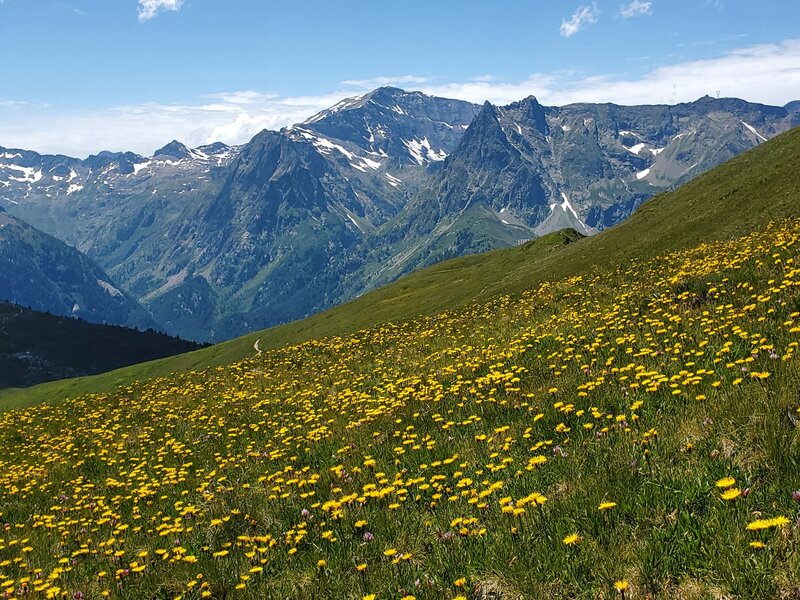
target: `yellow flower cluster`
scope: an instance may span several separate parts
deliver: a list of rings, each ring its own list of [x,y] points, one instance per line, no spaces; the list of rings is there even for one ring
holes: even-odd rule
[[[800,269],[796,265],[800,221],[789,221],[736,240],[707,244],[622,268],[552,281],[515,296],[505,296],[436,315],[272,350],[232,365],[141,382],[114,391],[0,414],[0,523],[0,593],[49,597],[237,597],[284,597],[313,585],[321,597],[355,597],[447,597],[496,568],[503,552],[578,556],[639,515],[643,532],[650,514],[616,488],[582,492],[582,480],[567,465],[586,464],[601,472],[611,451],[625,455],[624,471],[646,479],[663,445],[662,415],[774,385],[780,369],[792,365],[800,331]],[[732,476],[715,482],[729,512],[745,501]],[[692,431],[670,442],[690,461],[703,436]],[[784,516],[746,524],[747,531],[788,525]],[[629,583],[620,579],[612,585],[623,595]]]

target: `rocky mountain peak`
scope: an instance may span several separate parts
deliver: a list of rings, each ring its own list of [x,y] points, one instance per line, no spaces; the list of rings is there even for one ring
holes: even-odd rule
[[[231,151],[231,147],[221,142],[215,142],[210,144],[199,146],[196,150],[200,151],[207,155],[216,156],[224,154]]]
[[[163,147],[155,151],[153,157],[170,157],[180,159],[192,158],[192,151],[185,145],[177,140],[173,140]]]

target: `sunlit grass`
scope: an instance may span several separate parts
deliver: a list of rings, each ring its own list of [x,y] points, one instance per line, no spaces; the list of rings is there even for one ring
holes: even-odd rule
[[[539,285],[528,291],[413,320],[275,349],[228,366],[180,374],[51,405],[46,404],[0,414],[0,521],[6,523],[0,543],[0,593],[41,597],[198,598],[364,598],[511,598],[778,597],[797,593],[800,559],[796,501],[800,456],[797,344],[800,336],[800,220],[787,220],[747,236]]]

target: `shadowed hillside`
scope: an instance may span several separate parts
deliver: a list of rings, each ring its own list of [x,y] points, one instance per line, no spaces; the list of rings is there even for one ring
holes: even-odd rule
[[[29,386],[52,380],[101,373],[125,366],[192,351],[200,347],[196,344],[151,331],[143,332],[118,326],[96,325],[77,319],[38,312],[9,303],[0,302],[0,388]]]

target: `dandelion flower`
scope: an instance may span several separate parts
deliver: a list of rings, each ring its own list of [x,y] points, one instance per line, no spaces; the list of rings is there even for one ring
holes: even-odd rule
[[[568,535],[563,539],[563,543],[566,545],[575,545],[579,543],[580,539],[579,535],[577,533],[573,533],[573,534]]]
[[[790,523],[789,519],[783,516],[779,516],[771,519],[760,519],[750,523],[745,527],[749,531],[756,531],[778,527],[782,527]]]
[[[734,488],[730,488],[722,492],[720,496],[723,500],[730,501],[734,500],[739,497],[742,493],[740,489]]]
[[[719,488],[724,489],[730,488],[734,486],[736,482],[735,478],[729,477],[725,477],[718,480],[715,485]]]
[[[617,502],[603,502],[598,506],[598,510],[603,511],[609,510],[617,506]]]

